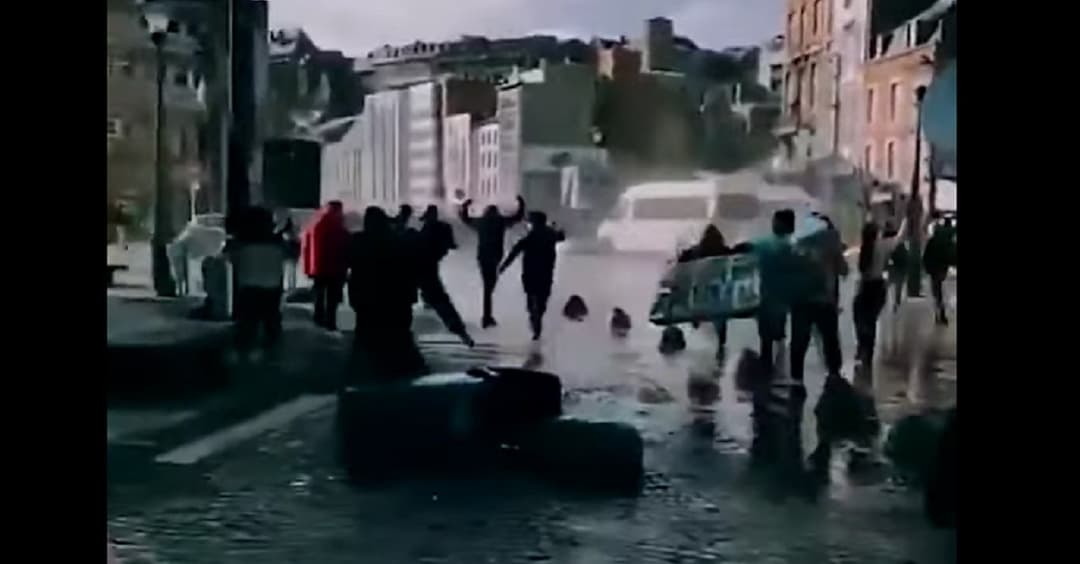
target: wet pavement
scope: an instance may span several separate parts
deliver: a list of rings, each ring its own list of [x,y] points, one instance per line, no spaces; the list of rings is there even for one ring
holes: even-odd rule
[[[473,351],[460,347],[450,335],[426,335],[421,343],[434,369],[455,370],[482,363],[533,366],[562,376],[567,413],[628,422],[639,429],[646,441],[646,486],[636,499],[590,497],[554,488],[528,476],[491,470],[474,476],[411,480],[370,489],[348,486],[336,458],[332,406],[303,415],[191,466],[145,465],[139,477],[109,488],[109,528],[123,562],[239,562],[255,556],[263,562],[721,562],[861,562],[930,563],[955,561],[955,533],[933,530],[925,521],[920,493],[893,482],[885,469],[866,475],[848,475],[842,456],[835,457],[830,484],[816,495],[766,469],[752,466],[748,452],[752,438],[749,400],[734,384],[733,363],[742,347],[757,348],[754,323],[734,320],[729,327],[729,359],[716,389],[709,386],[714,368],[715,338],[710,327],[687,331],[687,351],[668,359],[656,352],[661,330],[646,323],[647,312],[664,260],[656,257],[562,255],[541,343],[530,343],[518,268],[511,268],[500,281],[494,302],[498,328],[479,331],[480,278],[467,254],[459,252],[444,264],[444,280],[480,345]],[[903,413],[928,406],[910,405],[907,377],[883,367],[875,376],[875,393],[886,425]],[[820,358],[813,349],[807,356],[807,399],[802,428],[803,447],[808,453],[815,443],[812,411],[824,379]],[[584,296],[591,314],[582,324],[564,320],[559,312],[572,293]],[[635,325],[625,339],[613,337],[607,327],[611,310],[618,305],[629,312]],[[936,401],[946,405],[955,398],[955,371],[932,376]],[[840,319],[846,363],[854,351],[849,312]]]

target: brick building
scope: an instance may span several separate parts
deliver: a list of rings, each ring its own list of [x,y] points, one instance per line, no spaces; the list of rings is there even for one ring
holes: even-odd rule
[[[861,162],[866,171],[881,182],[897,186],[904,192],[910,191],[917,141],[923,143],[921,170],[922,193],[927,194],[925,185],[929,169],[929,150],[918,128],[917,119],[916,88],[928,85],[932,78],[935,52],[940,34],[940,21],[927,22],[920,15],[872,38],[867,61],[863,68],[864,122],[863,150]]]
[[[832,53],[833,29],[833,12],[831,0],[788,0],[787,6],[785,34],[787,41],[784,83],[784,109],[783,126],[778,129],[784,148],[783,159],[793,169],[803,169],[808,163],[836,152],[835,130],[837,117],[835,99],[835,60]]]

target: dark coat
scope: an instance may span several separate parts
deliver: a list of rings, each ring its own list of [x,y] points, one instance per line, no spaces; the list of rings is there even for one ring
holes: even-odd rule
[[[525,212],[524,200],[518,196],[518,209],[516,213],[508,217],[495,213],[486,214],[478,218],[469,217],[468,208],[471,201],[467,201],[460,207],[459,214],[462,222],[477,232],[478,237],[477,256],[479,263],[491,265],[497,265],[503,259],[506,230],[523,219]]]

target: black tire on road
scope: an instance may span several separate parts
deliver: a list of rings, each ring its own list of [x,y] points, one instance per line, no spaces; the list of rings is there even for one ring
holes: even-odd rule
[[[486,388],[480,413],[486,434],[497,443],[509,440],[523,428],[558,417],[562,414],[562,387],[560,379],[555,375],[549,373],[518,368],[491,367],[471,370],[467,374],[483,379]]]
[[[623,423],[590,421],[566,417],[542,423],[523,433],[517,445],[520,459],[528,469],[554,481],[579,489],[628,495],[635,495],[640,492],[644,473],[643,464],[644,445],[641,436],[632,426]]]
[[[416,470],[436,469],[469,463],[480,449],[482,423],[479,406],[487,386],[483,380],[460,374],[438,374],[412,380],[373,382],[349,386],[339,392],[337,419],[341,457],[350,478],[359,481],[397,476]]]

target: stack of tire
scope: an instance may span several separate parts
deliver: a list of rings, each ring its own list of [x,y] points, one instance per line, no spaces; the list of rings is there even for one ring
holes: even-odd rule
[[[643,472],[643,442],[635,429],[622,423],[583,420],[562,415],[562,385],[557,375],[524,369],[491,367],[475,369],[464,373],[436,374],[403,381],[372,381],[348,386],[339,392],[338,419],[342,458],[350,479],[361,482],[396,477],[420,470],[467,468],[483,462],[508,459],[515,465],[564,484],[631,494],[639,491]]]

